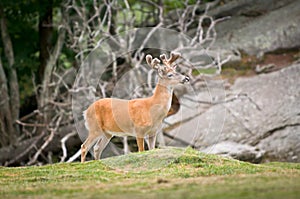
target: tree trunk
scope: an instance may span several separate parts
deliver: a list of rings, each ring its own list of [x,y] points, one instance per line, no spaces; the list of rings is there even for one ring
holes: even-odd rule
[[[50,100],[51,102],[52,96],[50,95],[52,92],[50,89],[49,85],[51,82],[52,73],[54,69],[60,54],[63,47],[65,36],[65,32],[66,32],[64,28],[63,28],[59,30],[58,37],[57,41],[52,53],[47,62],[46,66],[44,70],[44,76],[42,86],[42,91],[40,95],[40,99],[39,103],[40,107],[43,107],[47,105]],[[44,123],[48,124],[49,122],[50,114],[52,114],[48,111],[48,107],[47,107],[43,110],[45,110],[44,118]]]
[[[51,57],[51,53],[53,48],[52,44],[53,26],[53,10],[52,6],[53,2],[51,0],[47,2],[41,1],[40,4],[40,8],[45,8],[40,11],[39,26],[39,34],[40,56],[40,65],[38,70],[38,74],[37,83],[42,85],[42,89],[39,94],[39,100],[38,104],[39,108],[43,108],[47,104],[47,100],[49,100],[49,92],[48,84],[50,83],[51,77],[50,79],[53,69],[53,65],[56,63],[50,63],[51,66],[49,68],[49,64]],[[43,110],[45,111],[43,118],[40,118],[42,123],[48,124],[49,116],[48,117],[49,112],[47,107]],[[41,4],[47,4],[45,6]]]
[[[42,2],[47,4],[45,11],[42,10],[40,14],[39,23],[39,35],[40,55],[39,57],[40,61],[40,66],[38,70],[37,84],[41,84],[43,80],[46,66],[49,59],[52,48],[52,41],[51,43],[53,32],[53,23],[52,25],[53,19],[53,14],[52,1],[48,1],[50,2]]]
[[[0,136],[0,147],[5,146],[12,142],[14,140],[13,139],[10,135],[14,132],[12,116],[11,115],[10,108],[8,91],[7,82],[6,76],[2,65],[1,56],[0,57],[0,94],[1,92],[0,99]]]
[[[2,41],[4,48],[5,55],[8,61],[8,67],[6,67],[7,73],[7,78],[6,76],[1,62],[0,70],[1,74],[0,81],[4,84],[1,84],[1,95],[0,97],[1,101],[0,106],[1,116],[0,120],[1,124],[1,131],[5,131],[2,135],[8,135],[1,138],[0,146],[3,146],[14,143],[14,142],[19,135],[18,125],[15,122],[19,117],[20,102],[19,99],[19,87],[18,83],[17,74],[14,64],[15,60],[14,59],[14,54],[11,40],[7,30],[7,26],[6,21],[2,7],[0,7],[0,24]],[[9,104],[7,101],[9,98]]]

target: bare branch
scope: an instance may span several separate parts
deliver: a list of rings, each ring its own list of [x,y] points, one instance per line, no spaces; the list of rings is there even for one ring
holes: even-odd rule
[[[28,147],[21,153],[17,156],[10,160],[11,161],[5,162],[5,164],[3,165],[7,166],[11,165],[18,161],[19,161],[19,159],[26,155],[35,147],[36,147],[37,142],[41,139],[42,139],[45,133],[44,132],[42,133],[35,139],[34,140],[30,145],[29,147]]]
[[[57,119],[56,123],[56,127],[53,129],[52,128],[49,136],[42,146],[40,147],[33,157],[27,164],[30,165],[34,164],[37,160],[37,159],[40,155],[42,152],[48,145],[52,140],[54,136],[55,133],[59,127],[59,125],[62,119],[62,115]]]
[[[75,161],[81,154],[81,149],[79,149],[76,153],[67,160],[67,164],[68,163]]]
[[[61,161],[59,162],[64,162],[67,157],[67,149],[65,144],[68,139],[73,136],[77,135],[77,132],[73,131],[75,132],[72,132],[68,134],[61,139],[61,147],[63,152],[63,156],[61,157]]]

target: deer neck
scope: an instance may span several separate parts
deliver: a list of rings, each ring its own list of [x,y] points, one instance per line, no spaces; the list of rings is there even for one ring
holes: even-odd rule
[[[169,110],[171,105],[172,99],[173,89],[172,87],[165,84],[164,83],[162,80],[159,80],[158,84],[156,86],[154,93],[152,97],[154,104],[159,104],[164,106],[168,110]]]

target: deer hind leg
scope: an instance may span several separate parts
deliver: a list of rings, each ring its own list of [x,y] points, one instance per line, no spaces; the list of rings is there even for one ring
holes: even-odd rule
[[[109,142],[112,137],[111,135],[105,134],[104,135],[100,137],[94,147],[94,156],[95,160],[99,160],[101,156],[102,152],[105,148]]]
[[[89,136],[88,137],[85,141],[81,146],[81,162],[84,162],[85,160],[86,155],[87,153],[95,142],[96,142],[98,137],[100,136],[95,133],[91,132],[89,132]]]

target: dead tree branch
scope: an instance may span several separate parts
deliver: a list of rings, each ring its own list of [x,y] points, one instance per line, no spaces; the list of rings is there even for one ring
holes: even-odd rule
[[[64,162],[68,155],[67,152],[66,144],[65,144],[68,139],[73,136],[77,135],[77,132],[73,131],[75,132],[72,132],[68,134],[61,139],[61,146],[63,153],[63,154],[61,158],[61,162]]]
[[[60,115],[56,122],[55,127],[56,128],[50,128],[50,134],[49,136],[44,143],[38,150],[33,157],[28,163],[28,165],[31,165],[35,163],[42,152],[48,145],[53,139],[53,138],[59,127],[60,123],[62,119],[62,115]]]

